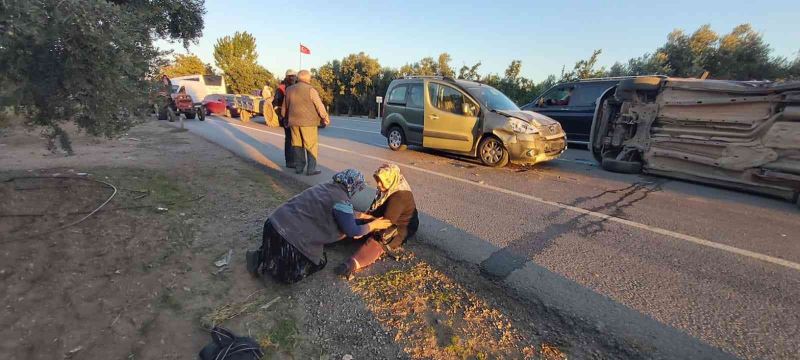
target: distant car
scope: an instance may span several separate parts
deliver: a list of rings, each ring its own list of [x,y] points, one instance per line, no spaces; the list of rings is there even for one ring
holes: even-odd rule
[[[212,94],[205,97],[203,101],[203,105],[207,114],[212,114],[221,115],[227,117],[236,117],[239,115],[235,105],[235,95],[231,94]]]
[[[390,150],[402,150],[408,145],[416,145],[476,157],[486,166],[501,167],[509,162],[527,164],[533,164],[554,159],[560,156],[566,148],[566,137],[558,122],[543,115],[519,109],[515,103],[495,88],[480,83],[443,77],[408,77],[391,81],[384,99],[381,133],[387,138]]]
[[[622,78],[607,78],[605,79],[593,79],[574,82],[561,83],[552,87],[528,104],[521,106],[522,110],[534,111],[554,119],[560,123],[567,135],[570,142],[584,144],[588,143],[590,135],[590,130],[598,98],[607,90],[615,86]]]

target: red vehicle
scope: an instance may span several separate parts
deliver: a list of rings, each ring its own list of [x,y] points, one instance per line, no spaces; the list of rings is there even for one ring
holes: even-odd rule
[[[212,94],[205,97],[203,101],[203,106],[206,110],[206,114],[210,115],[212,114],[221,115],[227,117],[239,117],[239,112],[235,105],[235,95],[231,94]]]
[[[181,114],[185,115],[187,119],[193,119],[197,116],[198,120],[203,121],[205,120],[205,111],[202,111],[201,108],[195,105],[191,96],[187,94],[184,86],[180,86],[177,91],[172,94],[171,95],[173,101],[171,106],[169,108],[168,116],[170,121],[174,121],[175,118]]]
[[[183,86],[171,85],[171,92],[168,99],[164,105],[156,109],[159,120],[168,120],[171,122],[175,121],[181,114],[185,115],[187,119],[193,119],[196,117],[201,121],[205,121],[205,111],[202,110],[201,104],[195,104],[189,94],[187,94]],[[159,92],[160,96],[165,96],[166,91]],[[165,75],[165,81],[165,85],[168,80]]]

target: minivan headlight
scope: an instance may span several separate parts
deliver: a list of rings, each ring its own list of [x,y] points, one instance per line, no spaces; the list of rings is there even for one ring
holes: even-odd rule
[[[526,134],[535,134],[539,132],[538,129],[533,126],[529,123],[515,118],[509,118],[508,122],[513,132],[517,133]]]

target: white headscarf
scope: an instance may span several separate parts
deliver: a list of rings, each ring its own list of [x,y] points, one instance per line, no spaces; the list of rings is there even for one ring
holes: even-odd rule
[[[378,190],[374,199],[368,211],[369,214],[374,211],[384,204],[389,197],[396,192],[401,191],[411,191],[410,186],[402,174],[401,174],[398,166],[394,164],[384,164],[375,171],[374,177],[380,181],[386,189],[385,191]]]

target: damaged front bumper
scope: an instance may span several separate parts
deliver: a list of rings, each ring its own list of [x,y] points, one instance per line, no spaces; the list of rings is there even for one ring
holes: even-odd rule
[[[509,152],[509,158],[512,163],[530,165],[552,160],[558,158],[567,148],[566,136],[563,134],[546,137],[538,134],[514,134],[507,140],[505,145]]]

